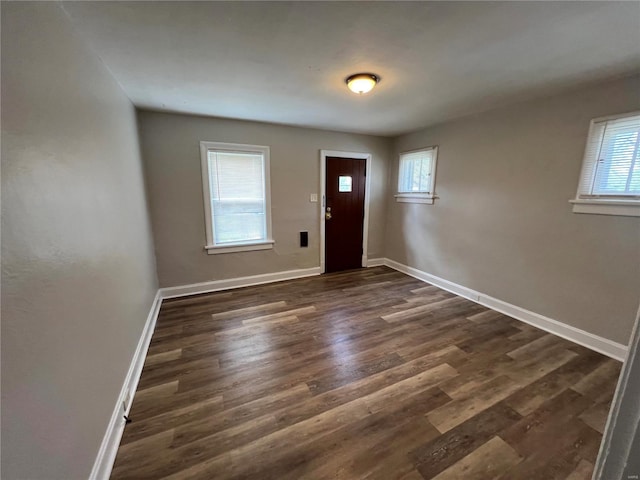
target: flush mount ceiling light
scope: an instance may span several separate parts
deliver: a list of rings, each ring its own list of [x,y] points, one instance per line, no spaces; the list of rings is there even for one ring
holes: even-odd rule
[[[346,80],[346,83],[349,89],[355,93],[359,94],[363,94],[368,92],[372,90],[379,81],[379,77],[373,74],[369,73],[360,73],[349,76]]]

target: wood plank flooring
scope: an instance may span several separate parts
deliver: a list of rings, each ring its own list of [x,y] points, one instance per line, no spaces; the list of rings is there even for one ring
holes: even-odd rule
[[[458,479],[590,479],[621,363],[385,267],[372,268],[165,301],[162,306],[143,372],[112,474],[113,479],[379,479],[383,480]]]

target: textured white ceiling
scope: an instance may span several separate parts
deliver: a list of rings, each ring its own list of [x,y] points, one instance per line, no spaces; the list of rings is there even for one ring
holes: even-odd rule
[[[640,2],[261,2],[63,2],[76,29],[102,59],[137,107],[384,135],[393,135],[500,105],[553,93],[569,86],[640,71]],[[350,74],[363,71],[377,73],[383,80],[373,92],[360,97],[348,91],[343,80]]]

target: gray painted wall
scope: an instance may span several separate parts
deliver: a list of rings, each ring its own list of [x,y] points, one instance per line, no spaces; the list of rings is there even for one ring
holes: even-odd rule
[[[520,104],[433,127],[396,139],[394,160],[389,171],[391,192],[388,196],[386,239],[386,254],[389,258],[570,325],[624,344],[628,342],[640,294],[640,218],[596,215],[574,214],[568,201],[575,196],[589,122],[595,117],[640,109],[640,77],[632,77],[553,97]],[[436,191],[441,198],[433,205],[396,203],[391,194],[397,187],[397,156],[399,152],[430,145],[439,145]]]
[[[384,226],[387,161],[390,155],[391,141],[385,138],[225,119],[139,111],[140,136],[147,179],[160,285],[164,287],[319,266],[319,241],[320,203],[310,203],[310,193],[320,193],[320,149],[372,153],[370,220],[368,243],[368,258],[382,257],[384,249]],[[210,255],[203,248],[206,242],[199,141],[212,141],[270,146],[272,223],[275,248],[270,250]],[[299,248],[299,231],[309,231],[309,248]]]
[[[395,143],[385,138],[202,117],[141,112],[138,117],[161,285],[168,286],[317,266],[319,262],[319,203],[309,203],[309,193],[319,193],[319,149],[327,149],[373,153],[369,258],[387,257],[605,337],[626,343],[640,293],[640,219],[573,214],[567,201],[575,191],[590,118],[640,108],[640,79],[636,77],[474,116],[400,137]],[[2,3],[2,479],[85,479],[93,463],[157,288],[150,222],[146,204],[134,109],[97,57],[74,35],[63,12],[54,4]],[[262,144],[271,146],[272,201],[275,250],[208,256],[203,249],[205,239],[199,149],[199,140]],[[392,196],[396,181],[398,152],[436,143],[440,148],[437,189],[441,199],[432,206],[395,203]],[[310,232],[310,248],[300,249],[297,243],[300,229]]]
[[[2,2],[2,479],[87,479],[121,388],[157,288],[152,241],[146,205],[134,109],[98,58],[73,34],[66,16],[55,3]]]

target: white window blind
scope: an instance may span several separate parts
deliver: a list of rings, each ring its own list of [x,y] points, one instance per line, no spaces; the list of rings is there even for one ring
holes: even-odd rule
[[[264,182],[264,158],[261,154],[208,151],[209,162],[211,201],[213,224],[214,244],[218,245],[262,240],[266,240],[266,208]]]
[[[269,148],[260,146],[206,142],[201,142],[201,146],[206,218],[207,250],[209,254],[234,252],[270,248],[274,242],[271,238],[269,183]]]
[[[399,193],[431,193],[431,167],[433,159],[433,149],[400,154],[400,164],[398,190]]]
[[[399,157],[398,188],[398,192],[395,196],[397,202],[433,204],[436,198],[435,193],[435,176],[438,146],[433,146],[418,150],[401,153]]]
[[[640,198],[640,115],[628,116],[592,122],[590,131],[586,146],[582,172],[579,183],[578,198]]]

